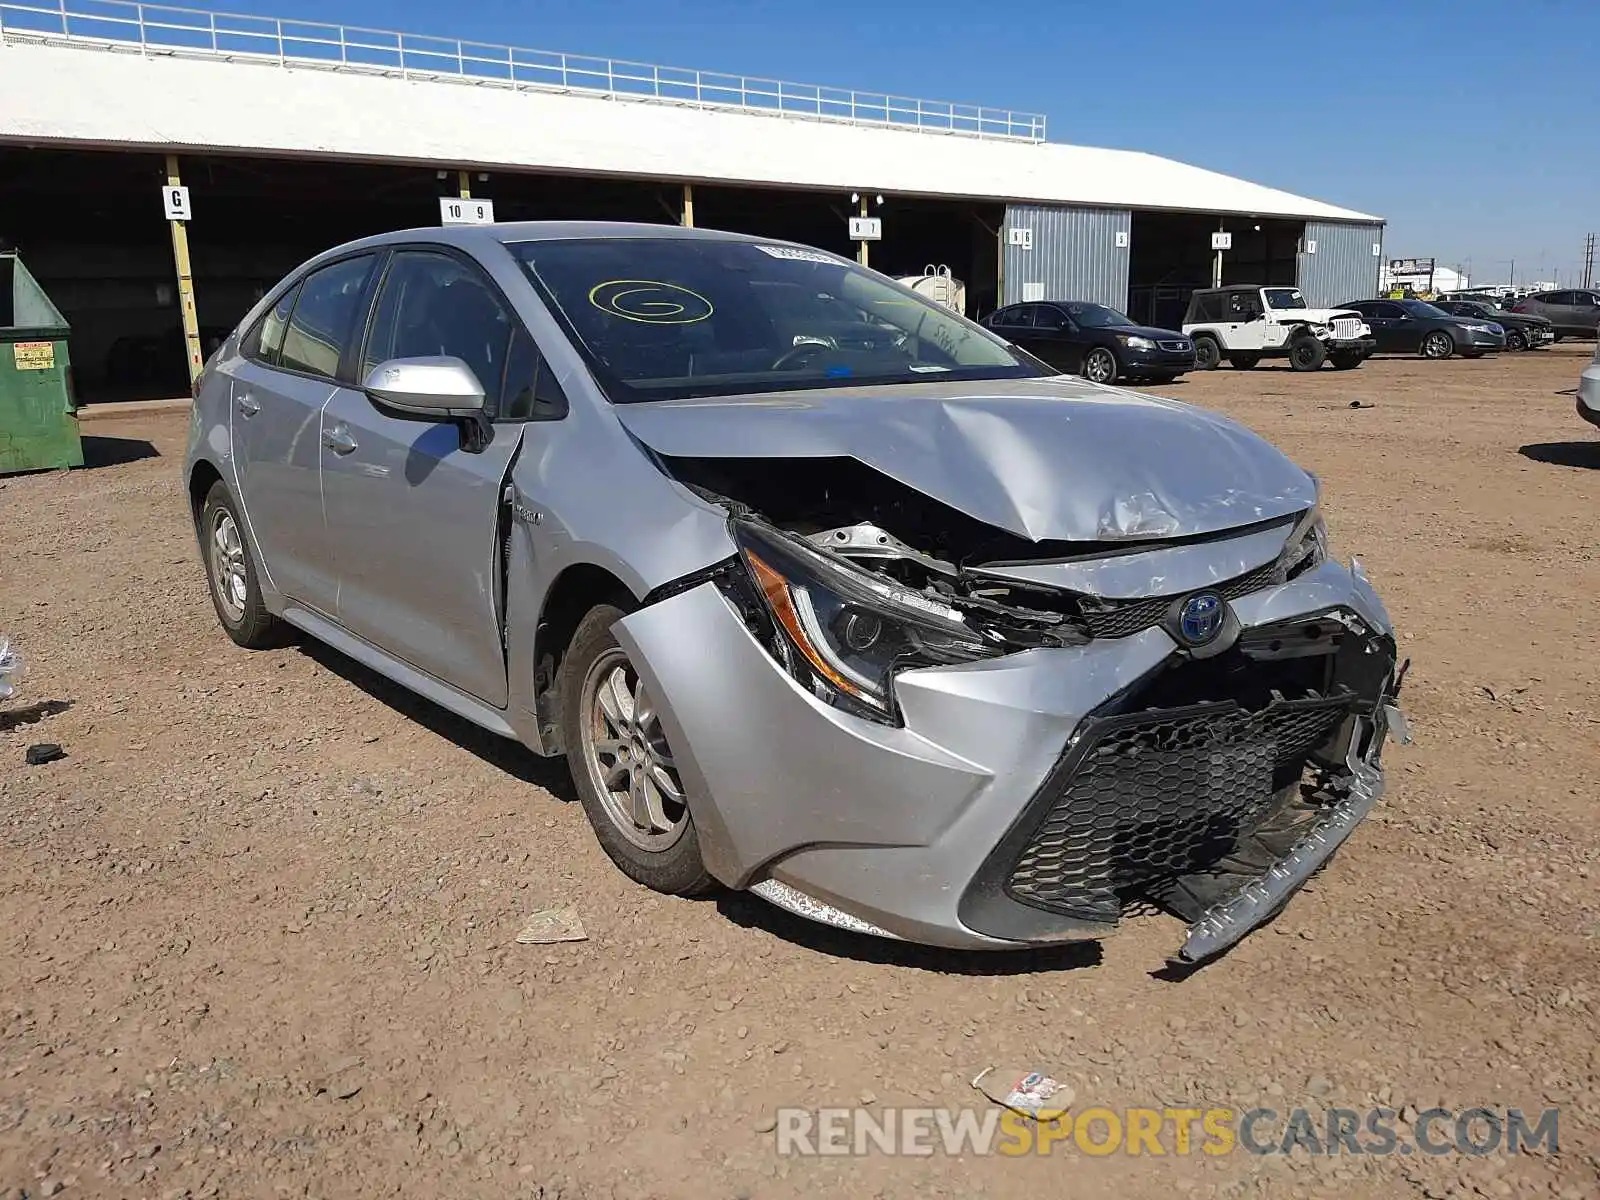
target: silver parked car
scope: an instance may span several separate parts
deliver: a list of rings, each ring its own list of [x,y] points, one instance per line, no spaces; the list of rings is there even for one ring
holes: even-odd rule
[[[949,947],[1004,948],[1106,936],[1129,904],[1155,902],[1191,922],[1181,959],[1209,957],[1276,912],[1378,801],[1385,736],[1400,736],[1397,653],[1390,620],[1359,565],[1329,562],[1315,479],[1244,428],[1201,409],[1070,379],[918,294],[832,254],[770,240],[666,227],[565,223],[412,230],[342,246],[304,265],[265,298],[211,359],[198,386],[185,474],[218,616],[239,645],[268,645],[288,623],[481,726],[567,761],[602,848],[635,880],[671,894],[740,887],[808,917],[850,929]]]

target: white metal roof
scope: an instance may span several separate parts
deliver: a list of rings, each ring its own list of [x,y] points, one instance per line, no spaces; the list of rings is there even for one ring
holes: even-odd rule
[[[454,75],[404,77],[380,67],[269,60],[196,51],[158,52],[147,46],[57,45],[21,39],[10,28],[0,47],[0,139],[23,143],[256,153],[591,174],[1141,209],[1169,209],[1373,222],[1375,217],[1148,154],[1015,139],[982,138],[721,108],[558,92]]]

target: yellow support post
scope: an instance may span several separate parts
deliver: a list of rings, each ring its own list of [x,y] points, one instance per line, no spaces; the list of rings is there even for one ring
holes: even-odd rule
[[[205,364],[200,338],[190,256],[185,223],[180,220],[169,220],[176,273],[181,318],[191,383],[197,380]],[[181,187],[178,157],[168,154],[165,161],[168,187]]]
[[[469,182],[469,173],[463,169],[458,172],[458,178],[459,198],[464,199],[471,199],[471,194]]]
[[[680,223],[683,227],[690,228],[695,227],[693,190],[691,184],[685,183],[682,190],[682,213]]]
[[[858,262],[864,267],[869,266],[869,258],[868,243],[865,239],[858,243]],[[859,208],[859,216],[865,219],[868,215],[868,204],[866,196],[863,192],[860,197]]]

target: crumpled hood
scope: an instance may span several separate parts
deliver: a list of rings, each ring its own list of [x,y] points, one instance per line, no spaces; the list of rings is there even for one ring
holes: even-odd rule
[[[1226,530],[1304,510],[1316,501],[1315,480],[1270,444],[1231,420],[1179,402],[1091,385],[1065,376],[977,383],[936,383],[801,391],[617,405],[615,411],[625,428],[646,445],[667,457],[773,459],[853,457],[883,474],[996,527],[1032,540],[1092,541],[1181,537]]]

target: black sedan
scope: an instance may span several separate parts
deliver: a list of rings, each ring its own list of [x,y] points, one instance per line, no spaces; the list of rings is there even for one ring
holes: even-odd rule
[[[1443,359],[1459,353],[1462,357],[1473,358],[1506,348],[1505,332],[1497,322],[1453,316],[1426,302],[1415,300],[1366,300],[1345,303],[1336,307],[1360,312],[1371,329],[1378,353],[1419,353],[1425,358]]]
[[[1103,305],[1080,301],[1050,301],[1018,304],[1000,308],[983,322],[1004,338],[1061,371],[1079,373],[1094,383],[1110,384],[1125,378],[1164,384],[1196,366],[1193,341],[1179,331],[1135,325],[1126,315]]]
[[[1555,340],[1552,322],[1541,316],[1511,312],[1498,309],[1485,302],[1472,300],[1440,300],[1433,302],[1435,307],[1452,316],[1483,322],[1499,324],[1505,331],[1507,351],[1520,351],[1547,345]]]

